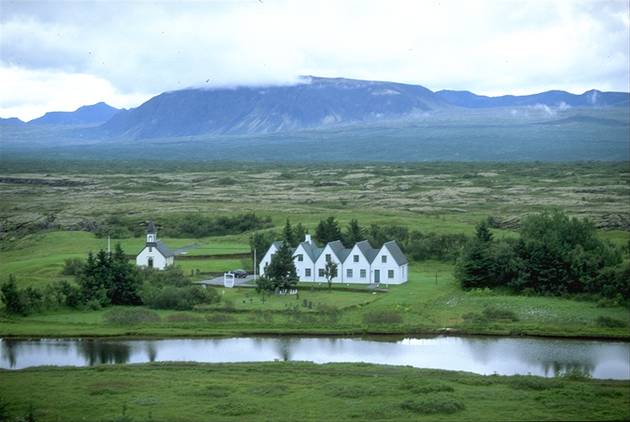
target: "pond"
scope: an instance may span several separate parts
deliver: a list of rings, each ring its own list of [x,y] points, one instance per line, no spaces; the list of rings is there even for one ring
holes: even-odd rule
[[[587,374],[594,378],[615,379],[630,379],[630,343],[624,342],[562,339],[438,336],[422,338],[400,338],[378,337],[356,338],[321,337],[254,337],[175,339],[38,339],[34,340],[0,339],[0,368],[17,369],[43,365],[64,366],[83,366],[164,361],[217,362],[309,361],[317,363],[340,362],[361,362],[466,371],[482,374],[528,374],[551,377],[571,371]]]

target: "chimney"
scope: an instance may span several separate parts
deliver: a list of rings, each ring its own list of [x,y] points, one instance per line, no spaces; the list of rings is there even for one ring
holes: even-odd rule
[[[312,243],[311,236],[310,234],[305,234],[305,238],[304,241],[310,243]]]

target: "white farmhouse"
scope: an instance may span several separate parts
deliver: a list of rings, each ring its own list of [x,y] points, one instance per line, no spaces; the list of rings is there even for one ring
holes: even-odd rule
[[[345,283],[368,284],[374,283],[401,284],[408,281],[408,261],[395,241],[386,242],[379,250],[374,248],[365,240],[357,243],[348,250],[339,240],[331,242],[320,248],[307,233],[304,241],[292,251],[297,274],[301,282],[327,282],[324,272],[327,261],[334,261],[337,265],[337,277],[332,279],[332,283]],[[259,265],[259,274],[264,275],[266,267],[271,261],[272,257],[278,250],[283,242],[277,241],[272,244],[263,257]]]
[[[136,258],[136,265],[142,267],[156,268],[157,269],[162,270],[173,264],[175,254],[165,245],[157,239],[157,232],[154,223],[150,221],[147,228],[146,245],[139,253]]]

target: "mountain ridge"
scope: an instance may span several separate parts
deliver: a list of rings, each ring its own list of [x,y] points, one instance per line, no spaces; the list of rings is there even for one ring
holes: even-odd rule
[[[94,104],[82,106],[73,111],[68,112],[58,111],[47,112],[42,116],[28,121],[27,124],[36,125],[67,125],[96,124],[101,124],[107,121],[120,110],[103,102],[99,102]]]

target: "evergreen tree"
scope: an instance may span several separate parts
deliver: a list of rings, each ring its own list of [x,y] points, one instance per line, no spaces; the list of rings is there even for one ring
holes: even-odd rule
[[[493,238],[489,228],[488,221],[486,220],[482,220],[476,227],[476,237],[479,241],[488,242],[492,241]]]
[[[110,258],[111,271],[110,282],[107,293],[110,302],[115,305],[137,305],[141,303],[139,293],[141,281],[134,266],[128,260],[120,244],[116,243],[114,254]]]
[[[296,241],[296,244],[291,246],[297,246],[300,242],[304,241],[307,231],[305,227],[300,223],[299,223],[295,226],[294,231],[294,233]]]
[[[88,257],[85,264],[77,276],[77,282],[80,286],[82,297],[85,302],[94,300],[103,305],[107,305],[108,303],[106,288],[102,282],[102,271],[99,267],[99,264],[92,252],[88,252]],[[102,262],[107,258],[103,256],[105,252],[101,250],[99,253]]]
[[[256,252],[256,266],[258,266],[264,255],[271,245],[276,238],[278,234],[274,231],[266,231],[264,232],[255,232],[250,238],[249,242],[252,255],[254,254],[254,249]]]
[[[342,239],[342,234],[338,224],[334,216],[330,216],[325,220],[321,220],[318,225],[316,229],[315,235],[315,239],[321,243],[325,244],[329,242]]]
[[[293,288],[298,283],[298,278],[292,255],[291,249],[287,243],[283,242],[279,249],[272,257],[271,261],[267,267],[265,273],[266,277],[271,280],[270,288],[283,290]]]
[[[6,312],[10,314],[25,314],[26,310],[20,293],[17,287],[15,278],[13,274],[10,274],[8,279],[0,288],[0,292],[2,300],[4,303]]]
[[[287,218],[285,226],[283,232],[283,239],[286,243],[292,247],[298,246],[297,245],[297,243],[295,234],[290,222],[288,218]]]
[[[361,241],[365,239],[365,234],[363,228],[361,227],[356,219],[352,219],[348,225],[345,232],[344,237],[344,243],[346,247],[350,248],[356,243]]]

